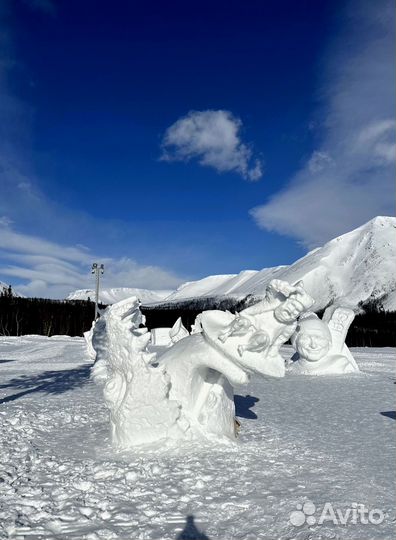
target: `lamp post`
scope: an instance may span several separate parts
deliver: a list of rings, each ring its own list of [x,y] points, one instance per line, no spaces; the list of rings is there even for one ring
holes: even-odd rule
[[[96,321],[98,314],[99,291],[99,289],[100,275],[104,273],[104,265],[96,262],[92,264],[92,274],[95,274],[96,285],[95,290],[95,316],[94,320]]]

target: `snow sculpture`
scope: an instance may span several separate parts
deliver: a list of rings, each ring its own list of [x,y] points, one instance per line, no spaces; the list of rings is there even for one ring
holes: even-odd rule
[[[232,358],[236,365],[241,365],[246,369],[264,375],[271,375],[277,377],[283,377],[285,373],[285,363],[279,352],[279,348],[289,339],[296,329],[296,320],[298,316],[312,306],[313,300],[304,290],[301,281],[293,286],[280,280],[274,279],[268,286],[265,299],[235,315],[229,312],[215,311],[202,312],[201,323],[205,337],[212,346],[227,356]]]
[[[296,331],[292,337],[292,343],[297,353],[292,359],[296,360],[290,365],[290,371],[294,373],[311,375],[330,374],[342,374],[360,372],[357,364],[345,343],[345,339],[350,325],[354,318],[354,311],[348,308],[339,307],[335,308],[331,307],[325,311],[322,321],[317,315],[312,313],[300,319]]]
[[[172,342],[170,338],[169,333],[171,329],[170,327],[160,327],[151,329],[151,337],[150,346],[151,348],[164,347],[168,347],[172,345]]]
[[[132,446],[151,443],[163,439],[182,438],[188,427],[181,419],[180,405],[169,399],[170,379],[164,368],[160,366],[155,367],[151,364],[156,355],[147,352],[150,334],[145,327],[141,328],[144,318],[139,309],[139,302],[136,296],[110,306],[95,325],[93,344],[97,354],[97,360],[93,369],[93,379],[104,383],[104,399],[110,411],[111,437],[113,445],[119,449],[125,449]]]
[[[182,318],[180,317],[179,317],[169,332],[169,336],[172,343],[176,343],[185,337],[189,336],[189,332],[188,331],[184,326],[182,322]]]
[[[97,357],[93,372],[94,379],[104,383],[104,397],[109,409],[113,444],[118,448],[122,448],[171,439],[213,438],[236,439],[236,429],[233,384],[247,384],[251,373],[283,378],[285,371],[284,361],[279,353],[279,348],[295,331],[297,317],[311,307],[313,300],[303,289],[302,282],[293,286],[279,280],[272,280],[264,300],[236,314],[214,310],[203,312],[196,322],[194,334],[189,335],[179,320],[174,327],[176,343],[160,355],[147,352],[150,334],[143,326],[144,320],[135,297],[109,307],[98,321],[94,329],[93,342]]]
[[[92,344],[93,333],[95,324],[95,321],[93,321],[90,330],[86,331],[83,335],[86,345],[86,349],[89,360],[95,360],[96,356],[96,352]]]
[[[180,316],[172,327],[155,328],[151,330],[150,350],[157,351],[165,347],[169,347],[178,341],[189,335],[188,330],[184,326]]]
[[[257,304],[235,315],[231,313],[216,310],[203,312],[195,325],[195,333],[177,343],[159,358],[160,365],[164,366],[171,379],[170,398],[182,404],[183,411],[190,424],[196,431],[217,436],[235,437],[235,415],[233,385],[248,383],[250,373],[255,373],[277,377],[283,377],[285,373],[285,363],[279,352],[280,346],[288,340],[296,328],[296,318],[313,304],[313,299],[305,292],[301,283],[293,286],[279,280],[273,280],[268,288],[265,299]]]
[[[201,313],[199,313],[196,317],[194,322],[191,327],[191,334],[201,333],[202,331],[201,318]]]

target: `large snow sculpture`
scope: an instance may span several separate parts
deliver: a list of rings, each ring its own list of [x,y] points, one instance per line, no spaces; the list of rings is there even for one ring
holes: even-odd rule
[[[188,428],[188,424],[183,424],[180,405],[169,398],[170,379],[164,368],[151,365],[156,356],[147,352],[147,347],[151,334],[142,326],[144,319],[139,308],[139,302],[136,296],[108,307],[95,326],[93,340],[93,345],[97,353],[97,359],[93,369],[94,380],[104,383],[104,399],[110,411],[110,418],[112,442],[116,448],[123,449],[136,445],[152,443],[158,440],[183,437]]]
[[[327,309],[322,320],[314,313],[302,317],[298,323],[296,331],[292,337],[292,343],[297,352],[290,367],[292,373],[313,375],[328,374],[341,374],[359,372],[357,364],[345,343],[345,339],[350,325],[354,318],[353,310],[341,307]]]
[[[235,315],[231,313],[216,310],[203,312],[196,324],[196,333],[181,340],[159,358],[159,363],[165,367],[171,378],[170,398],[182,403],[183,410],[189,421],[196,429],[207,434],[224,435],[230,438],[235,438],[235,415],[233,385],[248,383],[250,373],[255,373],[277,377],[283,377],[285,373],[285,363],[279,352],[279,347],[288,340],[295,330],[297,317],[313,304],[313,299],[305,292],[301,283],[293,286],[279,280],[273,280],[268,288],[265,299]]]
[[[93,345],[98,356],[92,373],[96,379],[105,383],[104,396],[109,408],[113,442],[116,447],[121,448],[168,439],[207,437],[235,439],[235,414],[233,384],[246,384],[251,373],[281,377],[285,374],[284,361],[279,353],[279,348],[295,331],[297,317],[313,304],[312,298],[306,294],[301,283],[292,286],[285,282],[273,280],[268,288],[265,299],[235,315],[217,310],[202,313],[196,325],[195,334],[189,335],[179,321],[175,328],[176,343],[159,356],[146,352],[151,335],[142,326],[144,319],[140,312],[138,299],[132,298],[109,307],[94,328]]]

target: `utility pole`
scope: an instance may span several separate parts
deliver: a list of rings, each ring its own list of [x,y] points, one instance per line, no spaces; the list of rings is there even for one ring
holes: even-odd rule
[[[98,317],[98,311],[99,293],[99,289],[100,275],[104,273],[104,265],[96,262],[92,264],[92,274],[95,274],[96,285],[95,290],[95,316],[94,321],[95,319],[95,322]]]

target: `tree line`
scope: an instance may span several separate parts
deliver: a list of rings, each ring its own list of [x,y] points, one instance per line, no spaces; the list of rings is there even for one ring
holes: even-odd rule
[[[7,288],[0,296],[0,335],[11,336],[17,336],[31,334],[36,334],[48,336],[59,335],[80,336],[91,327],[94,316],[94,302],[82,300],[56,300],[37,298],[25,298],[13,296]],[[99,306],[103,308],[107,306]]]
[[[359,305],[359,311],[352,323],[347,334],[346,343],[349,347],[396,347],[396,312],[385,311],[377,300]],[[216,299],[215,303],[210,302],[210,299],[206,299],[206,304],[202,305],[202,300],[184,301],[175,306],[171,304],[165,305],[162,309],[158,306],[152,307],[142,307],[142,311],[146,318],[146,324],[149,329],[160,327],[171,327],[180,316],[185,327],[190,330],[196,316],[205,309],[227,309],[232,312],[239,311],[258,300],[248,298],[234,303],[229,299],[222,300]],[[317,314],[322,317],[324,310]]]
[[[380,305],[378,301],[372,301],[360,306],[362,312],[355,316],[348,333],[346,341],[348,346],[363,347],[396,347],[396,312],[385,311]]]
[[[87,300],[54,300],[38,298],[25,298],[13,296],[11,286],[0,294],[0,335],[15,336],[30,334],[36,334],[49,336],[58,335],[82,336],[84,332],[90,329],[94,316],[94,302]],[[349,330],[346,341],[348,346],[373,347],[396,347],[396,312],[388,312],[383,310],[378,302],[370,302],[360,306],[360,313],[355,318]],[[205,309],[228,309],[233,312],[242,310],[247,304],[246,299],[232,302],[228,299],[216,299],[214,305],[209,301],[204,305],[200,302],[192,300],[183,302],[176,306],[170,304],[166,306],[142,307],[142,311],[146,318],[146,324],[149,330],[158,327],[171,327],[180,316],[186,328],[190,330],[196,316]],[[100,305],[100,309],[105,309],[106,305]]]

